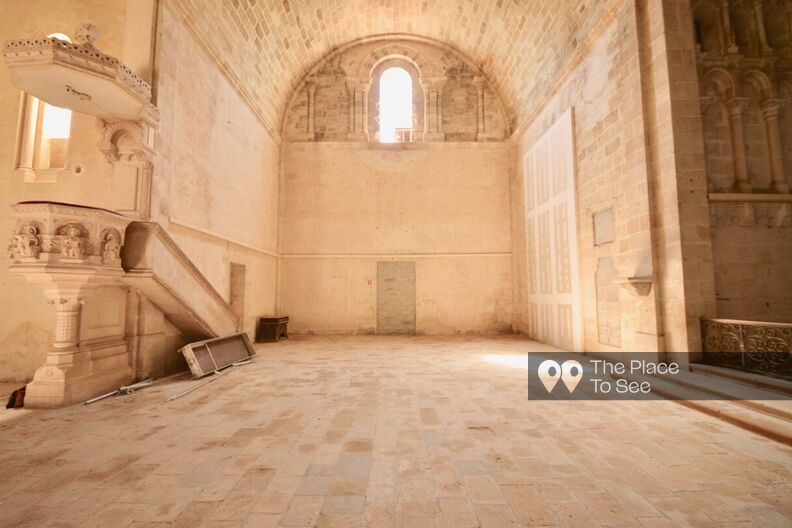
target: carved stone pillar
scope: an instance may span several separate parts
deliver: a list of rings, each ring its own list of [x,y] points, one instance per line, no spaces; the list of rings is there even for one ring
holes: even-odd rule
[[[735,168],[735,184],[738,191],[744,193],[750,193],[752,189],[749,179],[745,146],[743,119],[743,111],[749,99],[744,97],[733,97],[725,102],[728,111],[730,123],[732,144]]]
[[[315,79],[309,79],[305,84],[307,95],[307,128],[306,132],[308,141],[315,141],[315,96],[317,84]]]
[[[355,141],[369,141],[368,122],[368,110],[369,84],[368,80],[352,79],[347,82],[347,87],[350,99],[349,109],[350,115],[348,138]]]
[[[787,194],[790,190],[789,185],[785,179],[783,163],[783,155],[779,119],[780,110],[784,102],[783,100],[771,99],[763,102],[761,107],[765,122],[768,140],[768,149],[770,160],[770,164],[772,184],[772,188],[776,193]]]
[[[724,54],[735,54],[740,53],[735,41],[735,35],[732,27],[729,6],[729,0],[721,0],[720,3],[721,25],[723,29],[723,34],[725,45]]]
[[[484,139],[486,134],[485,113],[485,94],[486,80],[481,77],[475,77],[473,83],[476,88],[477,94],[477,140],[480,141]]]
[[[752,6],[758,38],[760,50],[760,54],[765,56],[770,55],[774,52],[769,45],[767,39],[766,29],[764,21],[763,5],[763,0],[752,0]]]
[[[422,83],[424,91],[425,110],[424,129],[424,141],[441,141],[445,140],[442,128],[442,106],[441,101],[443,89],[446,81],[446,77],[431,77],[422,79]]]
[[[32,407],[53,407],[74,403],[129,382],[131,378],[125,332],[125,313],[127,301],[127,288],[117,282],[124,275],[120,255],[129,218],[103,210],[50,203],[24,203],[15,205],[17,223],[9,249],[10,271],[21,275],[28,281],[42,286],[46,297],[55,310],[54,339],[47,351],[47,361],[38,369],[27,389],[25,405]]]
[[[700,103],[700,108],[702,119],[703,121],[706,117],[707,111],[715,101],[715,98],[712,96],[701,96],[699,101]],[[715,192],[715,188],[714,183],[708,173],[708,192]]]

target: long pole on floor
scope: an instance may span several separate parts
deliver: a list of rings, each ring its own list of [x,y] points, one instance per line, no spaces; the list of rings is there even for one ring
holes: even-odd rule
[[[251,360],[248,360],[240,362],[234,363],[224,370],[214,372],[212,377],[202,381],[177,394],[171,396],[166,400],[169,402],[182,397],[214,381],[223,375],[237,368],[251,363]]]

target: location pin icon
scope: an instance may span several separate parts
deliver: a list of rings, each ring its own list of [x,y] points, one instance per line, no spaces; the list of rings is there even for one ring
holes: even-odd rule
[[[562,367],[562,380],[571,394],[576,389],[583,376],[581,364],[577,361],[573,360],[567,360]]]
[[[561,368],[557,362],[552,360],[544,360],[539,366],[537,373],[540,380],[548,392],[549,394],[551,392],[558,382],[561,375]]]

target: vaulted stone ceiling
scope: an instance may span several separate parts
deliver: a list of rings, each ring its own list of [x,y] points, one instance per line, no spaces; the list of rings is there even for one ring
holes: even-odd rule
[[[524,121],[542,100],[545,92],[559,79],[565,68],[613,18],[615,9],[624,0],[173,0],[187,24],[225,70],[268,128],[277,133],[291,92],[312,65],[333,49],[359,38],[384,34],[402,33],[432,38],[451,45],[472,59],[497,87],[514,121]]]

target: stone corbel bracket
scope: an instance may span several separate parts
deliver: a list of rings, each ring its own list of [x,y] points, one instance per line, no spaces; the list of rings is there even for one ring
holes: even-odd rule
[[[152,163],[154,151],[154,130],[144,123],[127,121],[115,121],[113,122],[104,122],[103,127],[102,138],[99,144],[99,148],[108,162],[113,165],[121,160],[131,162],[135,161]]]
[[[650,294],[654,280],[652,276],[637,276],[631,277],[617,281],[621,285],[633,291],[637,296],[646,296]]]

